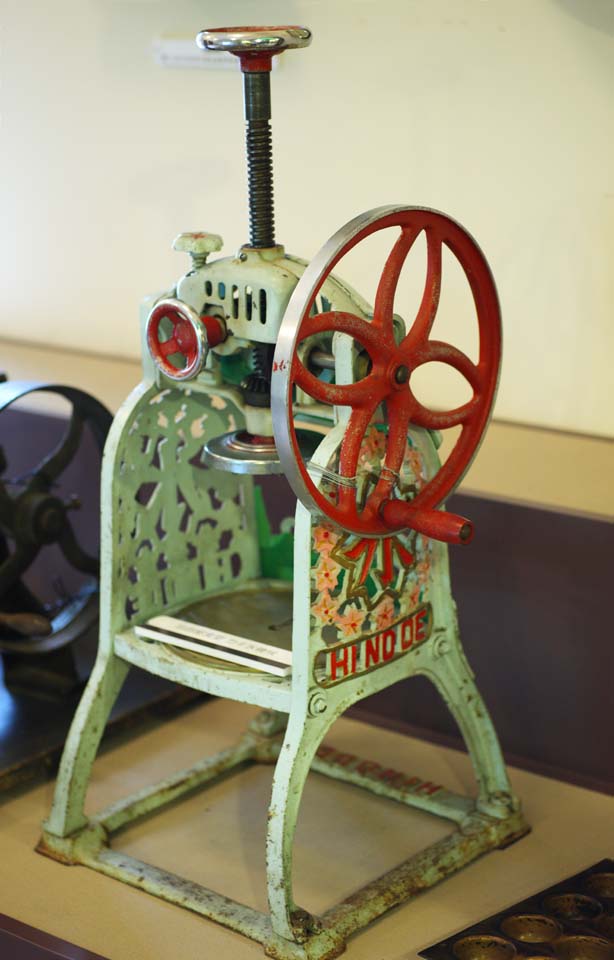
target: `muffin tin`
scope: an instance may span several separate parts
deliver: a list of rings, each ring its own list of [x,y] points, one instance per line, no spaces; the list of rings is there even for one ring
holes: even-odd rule
[[[420,952],[419,956],[432,960],[535,960],[614,960],[614,860],[607,859],[597,864]]]

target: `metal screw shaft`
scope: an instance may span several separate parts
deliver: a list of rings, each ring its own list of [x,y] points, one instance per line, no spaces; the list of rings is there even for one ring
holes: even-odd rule
[[[274,232],[274,217],[271,116],[270,75],[268,71],[245,71],[243,75],[244,81],[244,96],[248,174],[249,222],[250,246],[258,248],[271,247],[275,245]]]

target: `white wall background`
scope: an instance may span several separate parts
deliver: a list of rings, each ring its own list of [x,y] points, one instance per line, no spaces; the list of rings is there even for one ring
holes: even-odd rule
[[[226,255],[247,240],[241,82],[236,71],[169,70],[155,64],[151,44],[160,35],[193,36],[201,27],[239,23],[304,23],[314,30],[310,49],[288,53],[273,76],[277,233],[289,252],[310,258],[333,231],[358,212],[384,203],[403,202],[437,207],[464,222],[486,252],[498,283],[505,323],[505,362],[496,413],[501,418],[614,436],[613,366],[614,362],[614,4],[609,0],[230,0],[223,2],[132,0],[31,0],[19,3],[2,0],[1,102],[0,336],[114,355],[138,355],[137,305],[143,294],[162,288],[186,269],[185,259],[169,247],[180,230],[203,229],[223,234]],[[466,295],[449,264],[440,331],[470,350]],[[377,279],[376,263],[360,256],[347,277],[369,296]],[[436,402],[445,407],[456,386],[435,378]],[[398,309],[411,318],[412,305]]]

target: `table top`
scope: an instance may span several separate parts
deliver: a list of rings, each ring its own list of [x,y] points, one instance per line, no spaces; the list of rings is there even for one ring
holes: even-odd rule
[[[165,960],[177,956],[207,956],[245,960],[263,956],[261,946],[204,919],[80,866],[67,868],[34,852],[40,824],[52,800],[51,782],[6,798],[0,807],[0,910],[5,914],[113,960]],[[513,787],[521,797],[533,833],[507,849],[490,853],[455,876],[398,909],[349,942],[347,960],[404,960],[444,937],[614,853],[614,798],[513,769]],[[209,886],[265,911],[264,837],[272,774],[270,766],[253,766],[118,834],[114,847]],[[318,913],[450,830],[450,824],[313,773],[306,786],[296,835],[294,876],[296,903]],[[235,742],[255,712],[254,708],[216,699],[109,748],[98,759],[89,798],[91,811]],[[469,793],[475,789],[469,760],[464,754],[342,718],[326,739],[336,747]]]

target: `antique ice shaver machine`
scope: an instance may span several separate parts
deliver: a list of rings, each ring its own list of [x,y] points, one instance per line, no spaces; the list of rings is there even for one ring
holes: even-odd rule
[[[500,354],[500,316],[495,286],[483,254],[463,227],[439,212],[419,207],[387,206],[361,214],[333,235],[309,265],[274,242],[269,83],[273,55],[311,43],[308,29],[293,27],[205,29],[197,39],[203,50],[225,50],[239,58],[244,80],[251,239],[235,256],[210,259],[223,242],[213,233],[181,233],[174,247],[191,255],[191,267],[172,290],[148,302],[144,315],[144,378],[115,417],[106,446],[102,482],[101,625],[98,658],[66,743],[54,800],[39,849],[63,862],[84,864],[221,923],[263,944],[267,954],[281,958],[322,958],[340,955],[349,935],[492,848],[503,846],[527,831],[518,802],[511,792],[496,735],[460,645],[448,571],[447,544],[471,540],[472,523],[441,506],[465,472],[486,427],[496,391]],[[254,761],[275,762],[266,847],[269,915],[114,850],[109,840],[118,829],[232,770]],[[264,708],[237,745],[86,819],[83,805],[92,765],[108,714],[130,667],[137,667],[202,691]],[[293,838],[301,794],[310,769],[450,821],[453,832],[318,917],[295,904],[292,891]],[[448,704],[466,741],[477,779],[477,797],[469,797],[321,744],[332,723],[353,703],[415,673],[428,676]],[[457,259],[470,286],[479,332],[479,361],[430,335],[439,301],[443,247]],[[364,239],[389,228],[392,241],[372,306],[339,278],[344,256]],[[433,360],[450,365],[469,382],[473,398],[454,409],[435,412],[416,400],[411,374]],[[263,519],[263,500],[252,476],[284,473],[297,497],[292,555],[287,527],[272,535]],[[427,274],[417,316],[400,317],[393,308],[398,276],[417,238],[427,242]],[[441,431],[460,426],[459,437],[443,465],[437,452]]]

